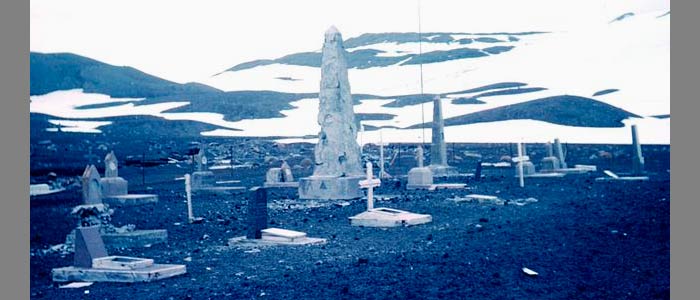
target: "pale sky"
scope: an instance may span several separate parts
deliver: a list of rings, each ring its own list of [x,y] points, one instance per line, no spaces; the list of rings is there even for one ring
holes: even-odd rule
[[[111,0],[30,0],[30,50],[44,53],[71,52],[115,65],[129,65],[150,74],[181,83],[200,80],[239,63],[256,59],[274,58],[297,52],[318,50],[322,45],[324,31],[334,24],[346,39],[367,32],[416,32],[418,28],[418,0],[360,0],[348,1],[330,0],[280,1],[265,0],[247,1]],[[567,1],[563,0],[508,0],[471,1],[424,0],[420,2],[423,32],[465,32],[585,30],[587,24],[605,23],[626,12],[642,13],[653,11],[664,12],[670,10],[669,0],[620,0],[616,1],[590,0]]]

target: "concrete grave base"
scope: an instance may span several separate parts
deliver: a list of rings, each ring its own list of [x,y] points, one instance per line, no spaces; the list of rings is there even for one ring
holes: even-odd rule
[[[648,181],[650,177],[646,176],[623,176],[621,177],[616,178],[610,177],[603,177],[597,178],[594,180],[600,182],[621,181]]]
[[[461,189],[466,188],[466,184],[458,183],[440,183],[438,184],[432,184],[429,188],[429,190],[446,189]]]
[[[153,203],[158,203],[158,195],[152,194],[128,194],[124,195],[105,196],[102,201],[112,206],[135,206]]]
[[[594,167],[596,166],[580,166],[582,167],[567,168],[563,168],[555,170],[554,171],[554,172],[570,174],[582,174],[595,171],[598,169]]]
[[[433,177],[446,177],[457,176],[460,174],[459,173],[456,167],[440,165],[429,165],[428,168],[430,168]]]
[[[356,199],[362,197],[364,193],[362,191],[359,186],[359,181],[365,178],[361,176],[349,177],[338,177],[312,176],[311,177],[301,178],[299,182],[299,199],[310,199],[327,200],[331,199],[338,200],[343,200]]]
[[[267,245],[271,246],[278,245],[309,245],[322,244],[326,243],[326,239],[320,238],[309,238],[306,233],[302,232],[277,228],[267,228],[261,230],[261,239],[248,238],[244,236],[235,238],[229,240],[229,246],[262,246]]]
[[[214,174],[212,171],[196,171],[191,174],[191,185],[193,190],[214,186],[216,182]]]
[[[541,166],[540,171],[543,172],[555,172],[556,170],[561,168],[560,163],[558,158],[554,156],[550,156],[543,158],[541,161]]]
[[[431,169],[427,167],[416,167],[409,170],[408,174],[408,178],[406,187],[408,190],[421,189],[429,189],[433,182],[433,177]]]
[[[135,230],[130,232],[120,233],[110,233],[100,234],[106,247],[114,249],[117,248],[139,248],[162,243],[167,243],[168,235],[167,230],[161,229],[154,230]],[[75,230],[73,230],[65,240],[75,241]]]
[[[271,183],[265,182],[264,185],[265,188],[298,188],[299,186],[299,182],[277,182]]]
[[[546,173],[537,173],[529,174],[522,176],[525,178],[560,178],[565,176],[567,174],[563,173],[548,172]],[[518,174],[517,176],[516,174],[515,178],[519,178]]]
[[[192,186],[192,191],[195,192],[206,192],[219,193],[240,192],[245,191],[246,187],[228,186],[210,186],[206,187],[201,187],[196,189]]]
[[[394,227],[418,225],[428,223],[432,221],[432,216],[425,214],[417,214],[395,209],[387,208],[374,208],[349,218],[352,226],[375,227]]]
[[[153,264],[146,267],[133,269],[125,268],[118,269],[116,268],[93,268],[67,267],[52,269],[52,280],[58,282],[69,282],[73,281],[90,282],[126,282],[130,283],[137,282],[149,282],[184,274],[187,272],[185,265],[159,264]]]
[[[100,179],[100,184],[103,197],[115,196],[122,195],[126,195],[128,192],[128,182],[124,179],[120,177],[108,177]]]

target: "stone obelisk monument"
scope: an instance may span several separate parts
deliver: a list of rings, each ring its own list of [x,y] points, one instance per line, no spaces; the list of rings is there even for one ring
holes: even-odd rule
[[[341,35],[335,27],[330,27],[325,34],[321,66],[321,78],[319,98],[319,112],[317,121],[321,128],[315,150],[315,168],[312,176],[300,179],[299,184],[299,199],[352,199],[361,197],[363,193],[359,186],[359,181],[363,179],[363,173],[360,161],[360,148],[357,142],[357,131],[352,99],[348,77],[346,58]]]
[[[444,135],[444,123],[441,104],[440,97],[436,96],[433,101],[433,111],[432,134],[431,157],[431,163],[429,166],[434,177],[453,176],[458,174],[457,169],[448,165],[447,162],[446,147]]]

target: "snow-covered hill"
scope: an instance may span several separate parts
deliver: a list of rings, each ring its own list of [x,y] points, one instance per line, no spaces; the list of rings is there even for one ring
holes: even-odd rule
[[[430,140],[430,130],[419,129],[421,122],[432,122],[432,96],[442,96],[445,118],[452,118],[445,131],[447,142],[509,142],[520,141],[543,142],[557,137],[571,143],[630,143],[629,125],[638,124],[642,143],[670,144],[670,118],[653,117],[670,114],[670,14],[650,12],[629,15],[614,22],[602,21],[586,27],[570,31],[473,33],[433,32],[423,34],[419,45],[417,33],[372,33],[346,38],[351,89],[356,100],[355,113],[362,114],[367,131],[358,139],[365,143],[379,141],[379,132],[373,129],[382,128],[384,142],[417,142]],[[138,115],[160,118],[174,122],[186,120],[209,124],[217,129],[200,132],[208,136],[262,136],[287,137],[286,142],[318,134],[316,120],[320,74],[320,55],[316,49],[306,52],[240,63],[222,72],[193,84],[181,85],[140,74],[133,69],[115,69],[111,66],[97,65],[88,70],[71,67],[75,76],[67,81],[51,71],[53,67],[44,68],[40,78],[32,77],[32,91],[35,85],[43,92],[31,97],[30,112],[56,117],[49,122],[68,131],[99,132],[99,128],[119,121],[113,117]],[[587,105],[547,105],[506,118],[507,114],[494,115],[496,109],[508,107],[526,108],[539,99],[562,99],[575,96]],[[595,115],[577,123],[568,122],[561,117],[576,113]],[[421,97],[420,62],[422,66],[425,97]],[[254,114],[262,105],[267,110],[261,115]],[[601,102],[622,112],[597,104]],[[587,111],[585,107],[604,108]],[[489,111],[490,117],[478,116]],[[250,111],[247,117],[241,110]]]

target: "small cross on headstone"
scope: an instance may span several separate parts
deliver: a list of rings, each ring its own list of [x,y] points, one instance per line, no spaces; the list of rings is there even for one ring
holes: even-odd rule
[[[105,166],[105,177],[108,178],[114,178],[118,177],[118,162],[116,157],[113,151],[111,151],[111,152],[107,154],[104,160]]]
[[[422,146],[419,145],[416,152],[416,158],[418,163],[418,167],[420,167],[420,168],[424,167],[424,152]]]
[[[204,144],[202,144],[198,153],[195,157],[195,159],[197,163],[197,171],[206,171],[207,159],[206,154],[206,150]]]
[[[359,181],[360,188],[367,188],[368,192],[367,193],[367,211],[374,209],[373,188],[375,187],[379,187],[381,183],[381,179],[374,179],[373,176],[372,166],[371,162],[366,162],[366,171],[367,175],[366,180]]]

